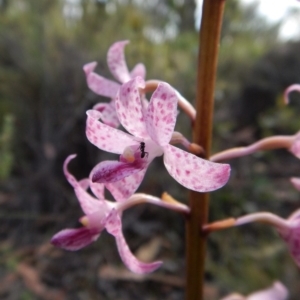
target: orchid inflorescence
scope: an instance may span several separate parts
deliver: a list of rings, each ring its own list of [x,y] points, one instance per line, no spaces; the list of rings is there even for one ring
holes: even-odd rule
[[[99,103],[87,111],[86,132],[87,140],[100,149],[118,155],[119,159],[99,162],[91,171],[89,177],[78,181],[68,170],[67,166],[76,155],[70,155],[64,162],[64,173],[68,181],[73,187],[84,214],[80,221],[83,227],[76,229],[65,229],[56,234],[52,239],[53,244],[62,248],[73,251],[78,250],[97,240],[104,228],[115,237],[120,256],[126,266],[134,273],[148,273],[157,269],[163,263],[159,261],[151,263],[140,262],[131,252],[123,236],[121,219],[123,211],[137,204],[148,203],[177,211],[187,215],[191,212],[189,207],[175,200],[167,201],[168,197],[157,197],[141,193],[135,193],[142,181],[149,165],[156,157],[163,156],[163,162],[168,172],[175,180],[188,189],[198,192],[209,192],[219,189],[227,183],[230,173],[230,166],[219,162],[251,154],[258,151],[280,148],[285,148],[300,159],[300,133],[290,136],[276,136],[265,138],[249,146],[230,149],[212,155],[208,161],[197,156],[203,152],[201,145],[193,144],[179,132],[174,131],[179,107],[194,121],[197,111],[179,92],[167,83],[154,80],[145,81],[146,73],[145,65],[138,63],[130,73],[125,60],[124,48],[128,41],[121,41],[112,45],[108,51],[107,60],[110,71],[118,82],[107,79],[95,73],[96,62],[89,63],[84,66],[88,87],[98,95],[110,98],[110,103]],[[268,212],[259,212],[237,218],[231,218],[205,225],[202,230],[206,233],[253,222],[261,222],[272,225],[287,244],[290,252],[296,263],[300,268],[300,211],[297,211],[286,220]],[[286,299],[287,293],[280,283],[276,283],[273,287],[261,293],[265,293],[265,298],[253,295],[247,297],[232,295],[224,299],[276,299],[271,296],[277,288],[283,293],[278,299]],[[288,94],[293,91],[300,91],[300,85],[295,84],[288,88],[284,94],[286,103],[288,103]],[[112,202],[105,199],[104,194],[105,187],[117,201]],[[300,191],[300,178],[292,178],[291,182]],[[145,96],[149,91],[153,92],[149,101]],[[187,151],[174,146],[180,143]],[[87,193],[89,188],[95,196]],[[127,131],[119,129],[120,125]]]
[[[164,155],[164,163],[167,170],[174,179],[187,188],[200,192],[206,192],[215,190],[223,186],[229,179],[230,168],[228,164],[213,163],[194,155],[201,152],[201,147],[190,142],[181,134],[174,131],[178,113],[177,108],[178,103],[191,118],[195,118],[195,110],[177,91],[168,84],[164,82],[153,81],[145,82],[145,68],[143,64],[137,64],[130,73],[125,60],[124,48],[128,41],[122,41],[114,44],[110,47],[107,57],[108,65],[111,72],[120,83],[114,82],[93,72],[97,64],[93,62],[85,65],[84,68],[89,88],[99,95],[105,96],[111,99],[109,103],[99,103],[87,112],[86,136],[90,142],[102,150],[120,155],[119,160],[111,161],[103,161],[96,165],[91,172],[89,178],[78,181],[68,172],[67,165],[76,155],[69,156],[64,163],[64,172],[67,179],[73,187],[82,209],[85,215],[80,220],[83,227],[76,229],[65,229],[56,234],[52,239],[53,244],[67,250],[75,251],[95,241],[104,229],[115,237],[120,255],[125,265],[132,271],[136,273],[145,273],[152,272],[160,266],[162,262],[156,262],[148,264],[138,261],[130,251],[122,233],[121,217],[124,210],[141,203],[150,203],[187,214],[191,211],[187,206],[176,201],[168,201],[168,197],[159,198],[141,193],[134,194],[142,181],[149,165],[155,157]],[[110,202],[104,198],[104,188],[109,190],[117,202]],[[150,101],[146,100],[145,93],[154,88]],[[178,148],[172,145],[181,143],[190,153]],[[117,129],[120,124],[130,133]],[[96,197],[92,197],[87,191],[88,187]]]

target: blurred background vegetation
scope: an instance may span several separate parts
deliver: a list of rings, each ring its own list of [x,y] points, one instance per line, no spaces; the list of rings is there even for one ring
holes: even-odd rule
[[[85,135],[85,111],[103,99],[88,90],[82,68],[86,62],[98,61],[97,72],[111,79],[106,63],[106,54],[110,45],[116,41],[127,39],[131,42],[126,48],[126,57],[130,69],[140,61],[147,66],[147,79],[157,78],[169,82],[193,103],[195,95],[198,37],[194,21],[195,4],[193,0],[140,1],[136,0],[0,0],[0,264],[0,299],[182,299],[184,294],[184,219],[175,213],[148,206],[135,207],[124,214],[124,232],[131,248],[142,260],[163,259],[165,264],[158,272],[141,280],[124,271],[112,237],[104,232],[99,241],[77,253],[69,253],[50,246],[48,241],[54,233],[66,227],[80,226],[77,221],[82,213],[72,189],[62,175],[62,164],[67,155],[77,152],[78,156],[69,167],[78,179],[85,177],[96,163],[111,156],[103,153],[87,142]],[[300,127],[300,96],[293,93],[289,107],[283,105],[282,94],[286,86],[300,81],[300,40],[284,41],[278,38],[280,23],[270,24],[258,14],[256,6],[243,6],[238,0],[227,0],[220,49],[217,87],[215,95],[216,101],[213,148],[215,152],[231,147],[246,145],[260,138],[275,134],[294,134]],[[216,300],[234,290],[246,294],[269,285],[277,279],[286,284],[291,293],[291,300],[297,300],[300,294],[299,271],[289,256],[285,246],[272,229],[259,225],[254,225],[211,234],[209,240],[206,277],[207,283],[206,299]],[[232,175],[229,184],[221,190],[212,193],[211,220],[266,210],[286,217],[300,206],[300,198],[289,182],[290,176],[300,176],[300,162],[287,152],[278,150],[231,161]],[[187,191],[174,181],[161,166],[163,161],[157,159],[148,172],[140,190],[158,196],[165,190],[183,202],[187,202]],[[190,121],[181,114],[177,126],[177,130],[191,137]]]

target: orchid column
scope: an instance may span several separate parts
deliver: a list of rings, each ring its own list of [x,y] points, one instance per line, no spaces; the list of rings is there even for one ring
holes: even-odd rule
[[[213,113],[214,91],[216,74],[218,50],[225,0],[204,0],[201,26],[199,42],[200,46],[198,61],[198,69],[197,88],[196,103],[197,115],[194,125],[193,138],[195,143],[201,145],[205,151],[205,157],[208,158],[210,154]],[[203,286],[206,244],[206,237],[202,230],[202,226],[207,223],[209,204],[209,196],[206,192],[201,194],[192,191],[190,195],[190,203],[191,213],[186,223],[186,250],[187,254],[186,297],[187,300],[199,300],[203,299]]]

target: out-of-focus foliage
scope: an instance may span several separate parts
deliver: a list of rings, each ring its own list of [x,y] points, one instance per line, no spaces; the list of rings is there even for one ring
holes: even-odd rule
[[[11,115],[7,115],[4,117],[4,121],[2,125],[2,131],[0,134],[0,155],[1,159],[0,168],[0,179],[7,179],[9,176],[11,171],[13,160],[12,150],[13,132],[13,116]]]
[[[87,89],[82,66],[89,61],[98,61],[97,73],[112,79],[106,65],[106,51],[114,41],[128,39],[132,42],[126,47],[126,56],[129,67],[142,61],[147,67],[147,79],[157,78],[169,82],[193,103],[195,95],[198,34],[194,29],[194,1],[166,0],[162,1],[116,0],[103,1],[89,0],[1,0],[0,5],[0,114],[1,192],[0,196],[1,214],[0,237],[7,242],[0,250],[6,258],[0,261],[1,272],[15,271],[22,258],[13,249],[32,243],[39,244],[48,240],[53,233],[67,226],[72,227],[81,213],[71,188],[63,177],[61,164],[67,155],[77,152],[78,156],[70,168],[77,178],[83,178],[99,160],[108,157],[87,142],[85,135],[85,111],[98,101],[104,100]],[[299,107],[295,95],[291,107],[283,107],[281,97],[284,88],[290,83],[299,82],[300,59],[298,42],[284,44],[277,39],[278,25],[270,25],[262,18],[257,16],[255,7],[242,8],[240,1],[230,0],[226,4],[220,51],[216,100],[214,151],[251,143],[257,138],[273,134],[291,133],[300,128]],[[267,286],[277,277],[288,285],[297,300],[296,270],[279,240],[270,229],[257,225],[214,234],[210,237],[207,278],[227,293],[239,287],[242,294]],[[288,177],[299,175],[298,161],[283,150],[239,159],[232,162],[232,177],[228,186],[212,194],[211,220],[267,209],[286,217],[298,205],[299,195],[289,186]],[[67,255],[56,251],[48,261],[34,260],[36,268],[42,270],[44,283],[67,291],[69,299],[75,299],[80,292],[87,299],[96,299],[99,294],[105,299],[133,299],[144,293],[155,298],[182,299],[182,289],[158,288],[158,284],[139,284],[133,288],[128,284],[111,284],[104,280],[94,283],[99,266],[116,263],[117,255],[108,236],[104,236],[102,242],[78,253]],[[182,275],[184,266],[184,235],[183,220],[175,214],[151,208],[140,207],[125,215],[123,227],[133,251],[155,236],[163,237],[164,241],[159,254],[165,261],[162,272]],[[151,167],[142,186],[142,191],[158,195],[165,190],[184,202],[188,193],[167,175],[159,158]],[[177,126],[178,130],[190,136],[190,121],[181,114]],[[15,116],[12,124],[6,118],[10,115]]]
[[[249,69],[257,59],[259,59],[265,52],[278,44],[277,36],[278,34],[278,25],[270,25],[264,18],[257,15],[256,10],[256,5],[250,5],[247,9],[241,10],[241,5],[239,1],[229,1],[226,4],[226,12],[224,18],[222,30],[221,45],[220,49],[218,87],[225,93],[232,93],[238,91],[242,83],[246,81],[248,72],[244,71]]]

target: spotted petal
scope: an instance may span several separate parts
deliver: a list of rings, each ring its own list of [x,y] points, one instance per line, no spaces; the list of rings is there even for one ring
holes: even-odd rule
[[[133,135],[139,138],[144,138],[148,137],[145,122],[143,109],[141,99],[139,92],[139,88],[144,88],[145,84],[144,80],[140,77],[136,77],[136,78],[122,85],[116,97],[116,109],[118,117],[120,122],[127,131]]]
[[[108,66],[110,70],[113,75],[119,82],[124,83],[130,80],[130,76],[125,59],[124,51],[124,47],[130,42],[128,41],[120,41],[115,43],[109,48],[107,56],[107,60]]]
[[[84,65],[83,69],[86,75],[86,78],[88,86],[93,92],[99,95],[107,97],[113,98],[115,97],[120,86],[120,84],[105,78],[95,73],[94,72],[95,67],[96,69],[97,64],[96,62],[92,62],[85,65]]]
[[[145,168],[138,172],[131,175],[122,179],[119,181],[111,183],[105,183],[105,187],[110,191],[113,196],[115,200],[121,202],[127,200],[137,189],[140,185],[143,179],[147,169]]]
[[[95,110],[87,110],[87,116],[86,135],[89,141],[100,149],[113,153],[117,154],[121,154],[125,148],[133,144],[138,144],[131,135],[127,134],[126,133],[107,125],[98,120],[102,117],[101,113]]]
[[[93,168],[92,173],[92,181],[95,182],[100,183],[104,183],[115,182],[121,180],[126,177],[138,172],[145,168],[145,163],[141,160],[135,160],[135,161],[131,163],[127,162],[115,161],[103,161],[101,162]]]
[[[230,166],[226,164],[220,164],[211,162],[200,158],[194,155],[184,151],[171,145],[165,145],[164,148],[164,162],[167,169],[171,176],[181,184],[187,188],[195,191],[202,192],[207,192],[215,190],[221,187],[226,184],[229,178],[230,172]]]
[[[74,251],[78,250],[90,244],[96,240],[100,235],[99,231],[95,229],[89,229],[85,227],[81,228],[75,229],[65,229],[59,232],[52,237],[51,242],[54,245],[61,248],[66,249],[64,250]]]
[[[300,266],[300,209],[296,211],[288,218],[287,223],[287,228],[277,228],[278,231],[280,235],[285,241],[287,244],[290,253],[299,268]]]
[[[132,272],[140,274],[144,274],[149,273],[154,271],[162,265],[162,261],[158,261],[151,263],[144,263],[140,261],[133,255],[128,246],[123,235],[122,230],[120,217],[118,213],[113,209],[111,214],[108,218],[106,226],[107,231],[115,237],[120,256],[123,262]]]
[[[178,99],[174,90],[169,84],[165,83],[160,83],[155,91],[152,96],[147,110],[146,117],[146,124],[148,133],[151,138],[157,143],[162,146],[167,145],[171,139],[174,129],[176,121],[177,113],[177,105]]]
[[[93,110],[97,110],[97,111],[101,112],[101,120],[103,123],[108,125],[114,128],[117,128],[120,124],[120,123],[117,116],[115,106],[115,100],[114,102],[113,100],[108,103],[100,103],[96,104],[93,108]]]

